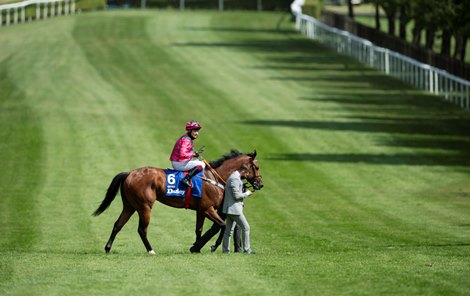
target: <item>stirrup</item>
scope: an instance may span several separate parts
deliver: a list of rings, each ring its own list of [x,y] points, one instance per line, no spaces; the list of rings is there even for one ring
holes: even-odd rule
[[[192,184],[190,180],[185,178],[181,181],[186,187],[191,188],[192,188]]]

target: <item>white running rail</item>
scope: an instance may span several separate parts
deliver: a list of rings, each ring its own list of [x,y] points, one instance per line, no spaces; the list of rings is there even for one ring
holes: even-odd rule
[[[0,26],[4,25],[8,26],[12,24],[24,23],[33,19],[31,14],[27,20],[26,13],[26,9],[35,6],[35,10],[34,19],[37,20],[62,15],[74,14],[76,9],[75,4],[75,0],[26,0],[26,1],[1,5],[0,6]]]
[[[458,105],[463,108],[469,110],[470,108],[470,82],[437,68],[419,62],[406,56],[384,48],[378,47],[369,41],[358,37],[348,32],[331,27],[310,16],[298,14],[296,16],[296,29],[308,37],[317,41],[338,52],[352,57],[363,63],[384,73],[395,77],[417,88],[445,98],[447,100]]]

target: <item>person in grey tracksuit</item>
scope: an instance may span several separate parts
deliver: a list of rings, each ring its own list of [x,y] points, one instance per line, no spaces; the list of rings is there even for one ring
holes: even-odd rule
[[[223,208],[222,207],[223,213],[227,215],[225,222],[226,224],[223,241],[222,248],[223,253],[230,253],[230,238],[235,222],[242,230],[244,252],[250,254],[254,254],[250,246],[250,227],[243,213],[244,199],[253,193],[247,189],[244,193],[243,190],[243,184],[242,179],[246,177],[249,173],[248,167],[246,165],[242,164],[240,168],[236,170],[228,177],[225,188]]]

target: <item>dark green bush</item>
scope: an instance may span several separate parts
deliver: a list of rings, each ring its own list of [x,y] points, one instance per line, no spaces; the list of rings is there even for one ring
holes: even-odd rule
[[[224,0],[224,10],[257,10],[257,0]],[[273,11],[289,11],[292,0],[262,0],[262,10]],[[219,0],[184,0],[185,8],[190,9],[218,9],[219,5]],[[180,4],[180,0],[146,0],[146,7],[153,8],[179,8]],[[128,4],[132,7],[141,7],[141,0],[117,0],[115,2],[120,1],[121,5]]]
[[[105,0],[79,0],[77,1],[76,2],[76,10],[88,11],[92,10],[103,9],[106,7],[107,1]]]

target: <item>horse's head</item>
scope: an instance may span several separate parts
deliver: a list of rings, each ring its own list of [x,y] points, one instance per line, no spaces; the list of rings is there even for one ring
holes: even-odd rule
[[[247,181],[252,185],[254,190],[259,190],[264,186],[263,184],[262,177],[259,172],[259,167],[258,162],[256,158],[257,153],[255,149],[253,153],[248,153],[249,158],[247,163],[246,164],[248,168],[248,173],[246,177]]]
[[[260,190],[263,186],[262,178],[259,172],[259,167],[258,162],[256,159],[256,150],[252,153],[243,154],[236,150],[231,150],[230,153],[225,155],[221,158],[215,161],[210,162],[210,167],[214,168],[221,177],[219,178],[222,180],[227,179],[232,172],[240,168],[241,164],[245,164],[247,168],[248,173],[246,177],[247,181],[252,185],[254,190]]]

